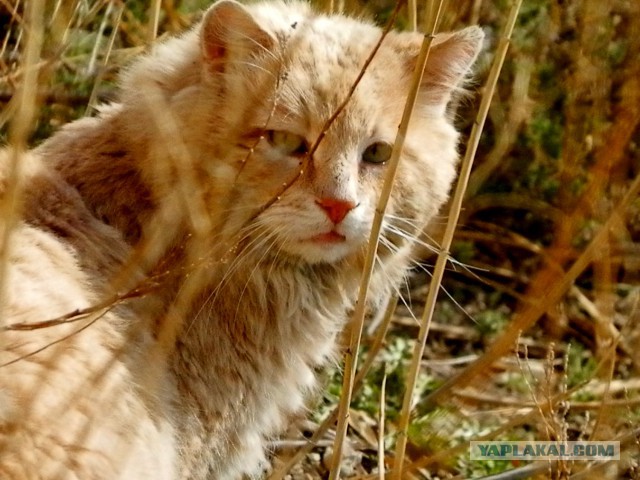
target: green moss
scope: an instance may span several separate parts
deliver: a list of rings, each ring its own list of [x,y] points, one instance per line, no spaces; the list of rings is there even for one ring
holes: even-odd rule
[[[555,110],[545,110],[543,111],[538,111],[537,114],[531,122],[529,126],[532,138],[536,144],[539,144],[545,153],[550,157],[557,160],[560,156],[562,144],[563,124],[563,119],[560,113]]]
[[[484,335],[496,334],[502,331],[508,322],[509,318],[505,312],[491,309],[480,312],[475,315],[476,324],[476,328]]]
[[[597,367],[597,363],[590,350],[580,343],[574,340],[568,346],[567,369],[566,373],[567,383],[567,388],[572,388],[593,378]]]

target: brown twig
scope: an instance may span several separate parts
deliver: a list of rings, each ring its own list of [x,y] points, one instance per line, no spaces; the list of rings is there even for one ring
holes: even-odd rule
[[[551,281],[547,282],[547,290],[544,296],[544,302],[531,303],[523,310],[517,313],[505,331],[498,339],[478,360],[424,399],[424,404],[433,406],[437,404],[442,397],[448,395],[451,389],[455,387],[464,387],[473,381],[483,377],[484,372],[488,371],[493,362],[510,351],[513,344],[513,340],[519,336],[519,332],[524,331],[533,324],[546,312],[548,305],[557,303],[570,288],[575,280],[593,260],[598,253],[602,244],[606,239],[612,226],[618,223],[617,215],[621,214],[626,211],[629,205],[637,196],[640,192],[640,174],[634,180],[622,199],[613,210],[615,212],[600,229],[597,234],[567,272],[560,277],[554,275]]]
[[[396,446],[396,453],[392,478],[402,480],[402,472],[411,412],[411,401],[418,377],[421,359],[423,355],[437,297],[447,261],[449,249],[452,242],[461,208],[464,195],[473,162],[489,107],[506,54],[522,0],[515,0],[512,5],[489,75],[485,89],[462,163],[458,181],[449,212],[449,217],[432,276],[417,341],[415,345],[406,384],[398,428],[398,434]]]
[[[17,95],[18,104],[16,113],[11,125],[9,140],[13,147],[5,174],[6,184],[5,192],[0,199],[0,217],[2,221],[0,225],[0,318],[5,300],[5,286],[9,261],[11,236],[21,214],[20,200],[23,192],[23,182],[21,178],[21,166],[29,135],[33,127],[33,122],[36,117],[36,99],[33,93],[38,90],[39,76],[39,68],[33,68],[39,61],[40,53],[43,45],[44,31],[44,5],[42,0],[33,0],[27,8],[30,27],[26,43],[25,58],[26,71]]]
[[[365,315],[366,301],[378,245],[382,222],[393,185],[395,176],[400,159],[409,124],[415,104],[434,36],[433,33],[424,36],[420,51],[417,58],[414,72],[409,92],[391,155],[387,165],[387,170],[372,224],[367,251],[360,282],[358,299],[352,319],[348,326],[349,345],[344,355],[345,363],[341,397],[339,407],[333,456],[329,480],[340,478],[340,466],[343,443],[346,435],[356,367]]]

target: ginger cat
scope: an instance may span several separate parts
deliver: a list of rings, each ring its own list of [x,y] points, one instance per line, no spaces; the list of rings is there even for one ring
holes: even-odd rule
[[[102,108],[98,116],[73,122],[20,160],[23,191],[20,221],[11,229],[8,267],[2,280],[0,375],[0,477],[10,479],[230,479],[261,475],[266,441],[279,433],[316,387],[315,371],[337,358],[336,338],[354,304],[374,212],[423,35],[415,33],[389,33],[343,111],[324,132],[325,123],[344,100],[382,33],[378,27],[341,16],[316,15],[305,3],[260,3],[249,6],[222,0],[208,9],[202,22],[184,36],[168,40],[134,62],[122,75],[119,101]],[[386,216],[371,287],[371,298],[382,298],[403,278],[410,263],[413,238],[426,226],[446,199],[456,171],[458,137],[446,109],[478,54],[484,36],[477,26],[435,37]],[[15,152],[0,153],[0,193],[5,191],[8,159]]]

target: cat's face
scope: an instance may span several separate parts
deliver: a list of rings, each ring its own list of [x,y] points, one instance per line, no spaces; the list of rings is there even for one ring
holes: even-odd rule
[[[224,162],[210,166],[215,181],[233,188],[229,219],[246,228],[249,247],[258,252],[269,251],[300,258],[309,263],[332,262],[364,252],[409,88],[411,75],[422,35],[391,33],[385,40],[343,110],[327,130],[326,121],[340,108],[381,34],[378,28],[341,17],[316,17],[303,5],[281,5],[282,12],[266,14],[261,4],[248,10],[230,1],[219,3],[208,12],[203,25],[202,41],[207,79],[224,91],[218,113],[221,118],[220,136],[225,137]],[[432,51],[432,70],[426,69],[420,96],[404,146],[401,161],[383,225],[383,244],[394,250],[404,244],[403,232],[412,237],[433,217],[446,198],[455,172],[457,134],[444,114],[451,91],[474,59],[482,39],[479,30],[441,38]]]

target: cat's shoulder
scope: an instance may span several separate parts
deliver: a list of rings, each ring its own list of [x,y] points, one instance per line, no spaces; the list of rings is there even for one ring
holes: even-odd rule
[[[128,249],[119,232],[105,224],[91,213],[78,191],[63,178],[49,159],[33,151],[22,151],[6,148],[0,150],[0,203],[6,207],[12,205],[11,211],[3,212],[4,226],[13,230],[10,235],[14,253],[19,250],[14,245],[20,245],[20,257],[13,256],[14,264],[19,260],[21,264],[46,256],[51,257],[44,263],[51,264],[53,268],[63,270],[65,265],[72,270],[76,264],[89,276],[101,271],[107,272],[113,269],[127,257]]]

